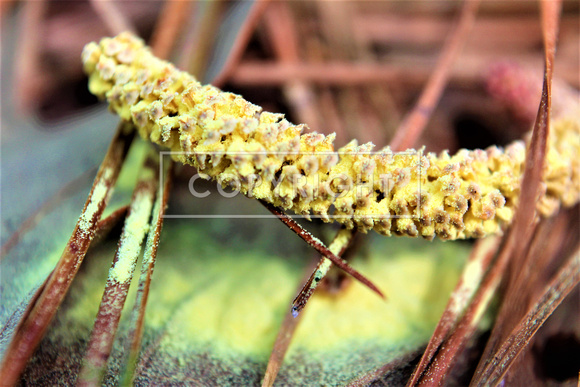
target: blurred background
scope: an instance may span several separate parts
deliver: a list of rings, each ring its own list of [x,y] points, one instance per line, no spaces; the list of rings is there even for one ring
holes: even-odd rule
[[[243,95],[268,110],[285,113],[294,123],[307,123],[311,129],[325,133],[337,132],[337,145],[343,145],[352,138],[382,146],[388,143],[405,113],[409,111],[430,75],[459,14],[461,1],[332,1],[276,2],[148,1],[115,2],[114,1],[1,1],[3,58],[9,55],[11,64],[3,61],[3,78],[13,79],[18,86],[8,90],[3,83],[2,100],[13,102],[17,118],[35,116],[40,124],[58,131],[58,123],[74,115],[81,115],[99,102],[88,93],[80,61],[81,50],[86,43],[127,30],[136,32],[154,46],[157,54],[173,61],[202,80]],[[483,1],[463,49],[450,69],[450,81],[419,143],[432,150],[482,147],[509,142],[529,129],[537,108],[543,68],[538,4],[533,1]],[[554,76],[576,88],[579,84],[579,33],[578,2],[568,1],[564,5]],[[3,126],[3,136],[12,128]]]

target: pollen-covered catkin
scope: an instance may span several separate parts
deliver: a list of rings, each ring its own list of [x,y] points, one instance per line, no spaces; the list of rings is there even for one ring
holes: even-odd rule
[[[90,75],[89,90],[101,98],[106,97],[113,111],[134,123],[142,137],[174,151],[174,159],[196,167],[201,176],[214,179],[224,186],[237,184],[245,195],[266,201],[278,207],[308,216],[318,216],[327,221],[336,221],[365,232],[372,229],[380,233],[448,239],[479,237],[499,233],[511,222],[517,204],[525,157],[525,143],[518,141],[503,149],[494,146],[484,150],[461,150],[452,157],[445,152],[438,155],[411,150],[395,154],[388,148],[373,153],[373,143],[359,145],[354,141],[335,152],[333,144],[334,134],[327,136],[317,133],[307,133],[307,126],[290,124],[283,115],[266,112],[235,94],[224,92],[210,85],[201,85],[193,76],[154,56],[141,40],[127,32],[113,38],[103,38],[100,43],[88,43],[83,52],[84,69]],[[538,205],[539,212],[547,217],[562,205],[571,206],[579,200],[579,168],[576,158],[580,149],[580,119],[578,115],[553,121],[543,181],[543,193]]]

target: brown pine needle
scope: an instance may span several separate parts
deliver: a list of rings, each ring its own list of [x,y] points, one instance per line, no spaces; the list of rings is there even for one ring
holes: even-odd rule
[[[136,298],[131,318],[130,331],[128,336],[129,350],[127,366],[123,379],[125,385],[133,385],[135,376],[136,365],[139,357],[145,319],[145,314],[151,282],[155,264],[161,231],[163,224],[163,218],[168,202],[171,185],[171,174],[173,162],[170,160],[164,163],[164,168],[162,179],[163,184],[161,194],[157,197],[153,211],[153,216],[151,221],[144,254],[143,259]]]
[[[276,337],[272,351],[269,358],[264,378],[262,381],[262,387],[271,387],[275,381],[283,362],[285,356],[297,327],[301,320],[303,315],[296,316],[295,318],[289,310],[285,314],[284,319]]]
[[[131,124],[121,123],[97,174],[90,194],[76,226],[68,242],[58,263],[48,279],[44,288],[40,293],[37,300],[29,305],[5,353],[0,369],[0,380],[7,385],[15,384],[31,356],[43,337],[58,308],[65,296],[79,268],[93,238],[99,221],[118,176],[135,132]]]
[[[435,69],[429,79],[416,105],[403,121],[397,130],[390,144],[391,148],[396,151],[400,151],[412,148],[417,141],[426,126],[431,115],[447,83],[452,67],[454,61],[464,44],[475,21],[475,15],[479,4],[479,0],[464,0],[463,6],[458,24],[452,31],[446,42]]]
[[[580,250],[576,250],[561,268],[550,283],[546,285],[543,292],[538,301],[528,312],[516,326],[494,355],[494,361],[489,363],[472,381],[472,385],[483,386],[496,385],[502,380],[514,361],[530,341],[538,330],[553,312],[573,289],[580,283]]]
[[[316,289],[328,272],[332,264],[330,260],[324,257],[322,257],[309,278],[293,302],[291,310],[294,317],[296,317],[302,310]],[[352,240],[356,232],[355,230],[349,230],[343,227],[337,234],[330,245],[328,249],[339,257],[342,256]]]
[[[150,218],[158,183],[158,166],[151,154],[145,161],[133,194],[132,200],[112,267],[109,274],[104,292],[83,363],[78,379],[79,385],[95,386],[101,384],[117,330],[121,315],[132,279],[135,266],[141,250],[141,245],[146,232],[145,226]]]
[[[546,63],[544,83],[542,97],[528,152],[526,156],[526,168],[523,179],[520,201],[513,225],[507,237],[504,245],[495,263],[486,276],[480,288],[450,338],[444,343],[442,348],[426,371],[419,384],[426,385],[441,383],[453,364],[453,358],[463,347],[475,331],[477,323],[490,301],[506,271],[510,258],[520,256],[533,234],[534,229],[535,205],[539,192],[540,180],[546,153],[546,141],[549,129],[549,114],[551,102],[550,95],[554,48],[557,26],[558,3],[551,1],[547,1],[543,3],[543,25],[550,27],[544,29],[545,41]],[[498,347],[500,334],[502,330],[501,311],[500,317],[495,326],[480,363],[477,373],[491,362],[493,349]],[[550,19],[550,23],[546,23],[546,19]]]
[[[325,245],[292,219],[292,218],[267,202],[260,200],[260,201],[266,208],[280,219],[283,223],[323,256],[329,259],[342,270],[356,279],[384,299],[386,299],[384,295],[372,282],[349,265],[346,261],[332,253]]]
[[[540,194],[540,186],[547,149],[547,142],[550,126],[552,76],[556,42],[561,5],[559,1],[547,0],[541,2],[541,20],[544,42],[545,63],[542,96],[531,139],[526,156],[525,169],[519,201],[520,201],[513,225],[511,236],[514,241],[514,252],[510,255],[512,259],[525,258],[525,251],[533,235],[534,224],[536,217],[535,205]],[[493,359],[493,355],[501,343],[502,334],[506,329],[511,330],[508,326],[511,313],[509,309],[510,305],[504,301],[476,373],[480,372]],[[510,260],[506,259],[504,266],[507,266]]]

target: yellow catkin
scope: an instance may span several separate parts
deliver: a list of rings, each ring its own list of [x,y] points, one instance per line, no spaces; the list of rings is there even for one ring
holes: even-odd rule
[[[308,216],[318,216],[327,221],[335,221],[364,232],[372,229],[384,235],[402,235],[449,239],[480,237],[501,232],[511,222],[517,205],[525,158],[525,142],[518,141],[503,149],[494,146],[484,150],[461,150],[452,157],[445,152],[438,155],[411,150],[395,154],[388,148],[373,153],[373,143],[359,145],[354,141],[335,152],[333,142],[335,136],[307,132],[307,126],[290,124],[283,115],[266,112],[235,94],[224,92],[210,85],[201,85],[192,75],[178,70],[172,64],[154,57],[143,41],[127,32],[113,38],[104,38],[98,43],[88,43],[83,52],[84,69],[90,77],[89,86],[91,93],[108,100],[111,109],[125,119],[133,122],[142,137],[176,152],[173,156],[178,161],[195,166],[203,177],[215,179],[224,186],[237,186],[245,195],[264,200],[278,207]],[[543,192],[537,207],[541,214],[547,216],[557,211],[560,205],[571,206],[579,200],[579,169],[576,158],[580,149],[580,118],[575,116],[553,120],[543,181]]]

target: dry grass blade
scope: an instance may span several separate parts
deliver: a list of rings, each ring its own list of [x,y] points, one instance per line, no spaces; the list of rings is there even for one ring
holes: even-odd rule
[[[440,345],[440,349],[423,374],[421,379],[415,385],[425,386],[438,385],[442,385],[445,378],[455,363],[456,357],[463,349],[473,335],[499,284],[500,277],[497,273],[488,273],[479,289],[460,320],[452,331],[449,337]]]
[[[78,379],[79,385],[100,385],[105,372],[107,363],[131,282],[135,266],[141,250],[141,246],[147,230],[146,226],[150,218],[158,183],[158,165],[156,158],[150,155],[145,161],[133,194],[132,200],[112,267],[109,273],[105,289],[97,315],[82,367]]]
[[[493,360],[483,370],[473,385],[485,386],[498,384],[503,378],[516,358],[527,345],[541,326],[566,297],[580,282],[580,251],[577,250],[567,261],[554,278],[545,288],[543,293],[536,304],[526,315],[513,330],[506,340],[503,341],[499,349],[495,352]]]
[[[81,215],[60,259],[42,291],[35,302],[28,307],[6,351],[0,370],[0,378],[6,385],[12,385],[16,383],[21,373],[46,331],[74,278],[90,244],[94,237],[98,222],[105,208],[134,135],[133,127],[125,123],[121,123],[96,176],[93,186]]]
[[[292,219],[292,218],[265,201],[260,200],[261,203],[271,212],[275,215],[289,228],[322,255],[330,260],[338,267],[356,279],[364,285],[384,299],[384,295],[372,282],[349,265],[346,261],[332,253],[325,245]]]
[[[266,32],[276,57],[281,63],[300,63],[300,45],[297,28],[297,24],[289,4],[284,2],[273,2],[267,9],[263,21]],[[312,89],[306,83],[290,79],[283,85],[283,92],[290,105],[291,109],[298,121],[308,123],[311,129],[316,130],[320,127],[320,113],[315,103],[315,97]]]
[[[413,147],[419,138],[427,123],[435,106],[439,100],[450,74],[453,62],[457,56],[466,40],[475,20],[475,15],[479,4],[479,0],[465,0],[459,21],[457,25],[447,40],[436,66],[416,105],[413,109],[403,121],[397,130],[390,144],[391,149],[401,151]]]
[[[129,350],[127,366],[123,379],[125,385],[132,385],[133,383],[135,369],[141,347],[146,308],[152,276],[155,264],[160,237],[163,224],[163,218],[168,202],[171,185],[171,174],[173,162],[165,162],[160,181],[163,182],[160,193],[157,197],[153,211],[153,216],[151,221],[141,268],[141,272],[134,307],[132,312],[128,342],[130,346]]]
[[[431,338],[413,375],[407,384],[409,387],[417,384],[420,378],[437,352],[440,348],[442,343],[447,339],[468,306],[473,296],[481,283],[486,270],[496,253],[502,238],[496,237],[492,237],[478,241],[474,247],[466,264],[461,277],[455,289],[451,295],[448,303]]]

